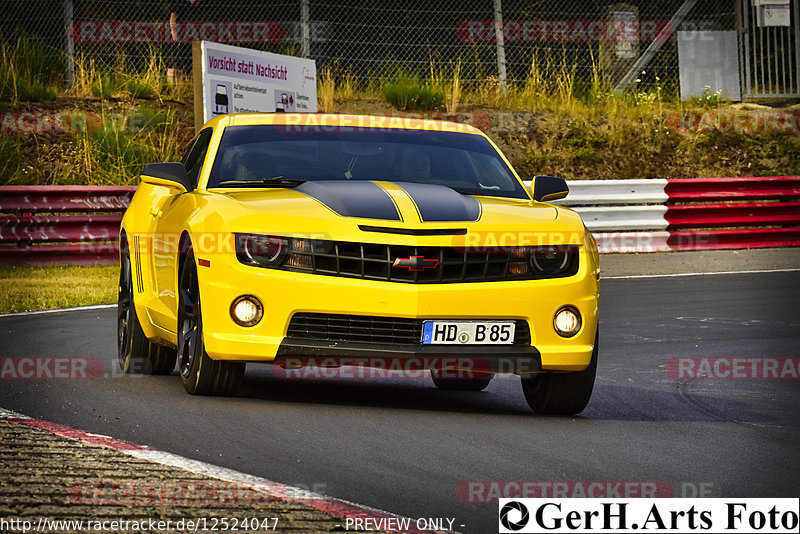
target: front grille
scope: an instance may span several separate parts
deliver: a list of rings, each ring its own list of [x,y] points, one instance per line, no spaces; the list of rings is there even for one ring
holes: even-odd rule
[[[343,342],[384,343],[398,345],[409,345],[420,344],[424,320],[392,317],[307,313],[295,313],[292,318],[286,335],[293,338]],[[516,319],[514,344],[530,345],[531,341],[529,326],[527,321]]]
[[[299,272],[397,282],[414,283],[442,283],[523,280],[566,277],[576,274],[578,269],[577,246],[569,246],[570,256],[568,267],[564,272],[556,275],[545,275],[532,273],[518,274],[511,272],[510,263],[523,261],[513,248],[488,248],[408,246],[315,240],[305,240],[304,251],[293,250],[291,256],[300,261],[290,261],[283,269]],[[412,258],[416,256],[437,261],[436,267],[415,270],[400,266],[393,266],[396,259]]]

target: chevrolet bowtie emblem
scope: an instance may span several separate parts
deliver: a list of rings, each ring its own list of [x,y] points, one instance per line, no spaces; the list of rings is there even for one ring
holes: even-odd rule
[[[405,267],[412,271],[421,271],[427,268],[435,268],[438,264],[439,259],[427,259],[422,256],[412,256],[408,258],[396,258],[393,263],[393,267]]]

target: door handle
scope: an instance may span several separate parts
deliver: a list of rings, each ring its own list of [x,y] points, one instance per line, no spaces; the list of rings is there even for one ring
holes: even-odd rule
[[[150,213],[155,217],[160,217],[163,213],[162,211],[156,208],[150,208]]]

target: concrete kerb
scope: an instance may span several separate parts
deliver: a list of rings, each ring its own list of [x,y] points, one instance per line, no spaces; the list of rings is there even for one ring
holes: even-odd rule
[[[372,531],[417,533],[440,532],[415,528],[414,522],[391,513],[329,497],[300,488],[274,482],[255,476],[143,446],[37,419],[0,408],[0,518],[36,527],[51,527],[41,531],[75,531],[77,523],[67,527],[54,521],[81,520],[88,527],[91,521],[127,521],[126,526],[137,525],[138,531],[146,532],[148,520],[170,521],[169,526],[157,532],[180,532],[192,530],[186,527],[186,521],[204,519],[207,525],[214,520],[259,520],[259,527],[244,531],[323,532],[344,530],[348,520],[370,518],[374,521],[386,520],[387,529]],[[390,528],[402,524],[404,519],[410,523],[410,528]],[[22,531],[7,523],[5,531]],[[94,532],[91,528],[82,528],[83,532]],[[132,531],[118,527],[117,532]]]

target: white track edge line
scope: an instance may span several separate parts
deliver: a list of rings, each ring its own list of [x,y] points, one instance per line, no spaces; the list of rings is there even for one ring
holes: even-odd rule
[[[286,497],[304,499],[328,499],[328,497],[297,487],[277,483],[263,478],[205,462],[188,458],[175,454],[159,450],[119,450],[123,453],[149,462],[179,469],[229,482],[241,483],[254,486],[268,493],[270,489],[278,486],[286,490]]]
[[[0,407],[0,419],[6,419],[10,418],[19,419],[31,419],[31,418],[22,414],[9,410]]]
[[[694,276],[724,275],[733,274],[748,274],[771,273],[794,272],[800,271],[800,268],[787,268],[785,269],[748,270],[736,271],[699,272],[687,273],[657,274],[633,275],[603,276],[601,270],[601,280],[626,279],[651,278],[685,277]]]
[[[112,308],[118,306],[115,302],[114,304],[106,304],[72,307],[56,309],[40,310],[24,312],[20,312],[0,314],[0,318],[7,317],[19,317],[67,312],[92,310]]]
[[[400,515],[369,506],[355,503],[346,500],[320,494],[297,487],[276,482],[257,476],[208,463],[203,461],[192,459],[176,454],[158,450],[119,450],[123,453],[144,460],[162,465],[182,469],[197,474],[207,476],[228,482],[246,484],[264,492],[273,493],[270,488],[279,487],[286,492],[278,496],[301,499],[315,499],[338,502],[367,511],[394,517],[406,518]]]

